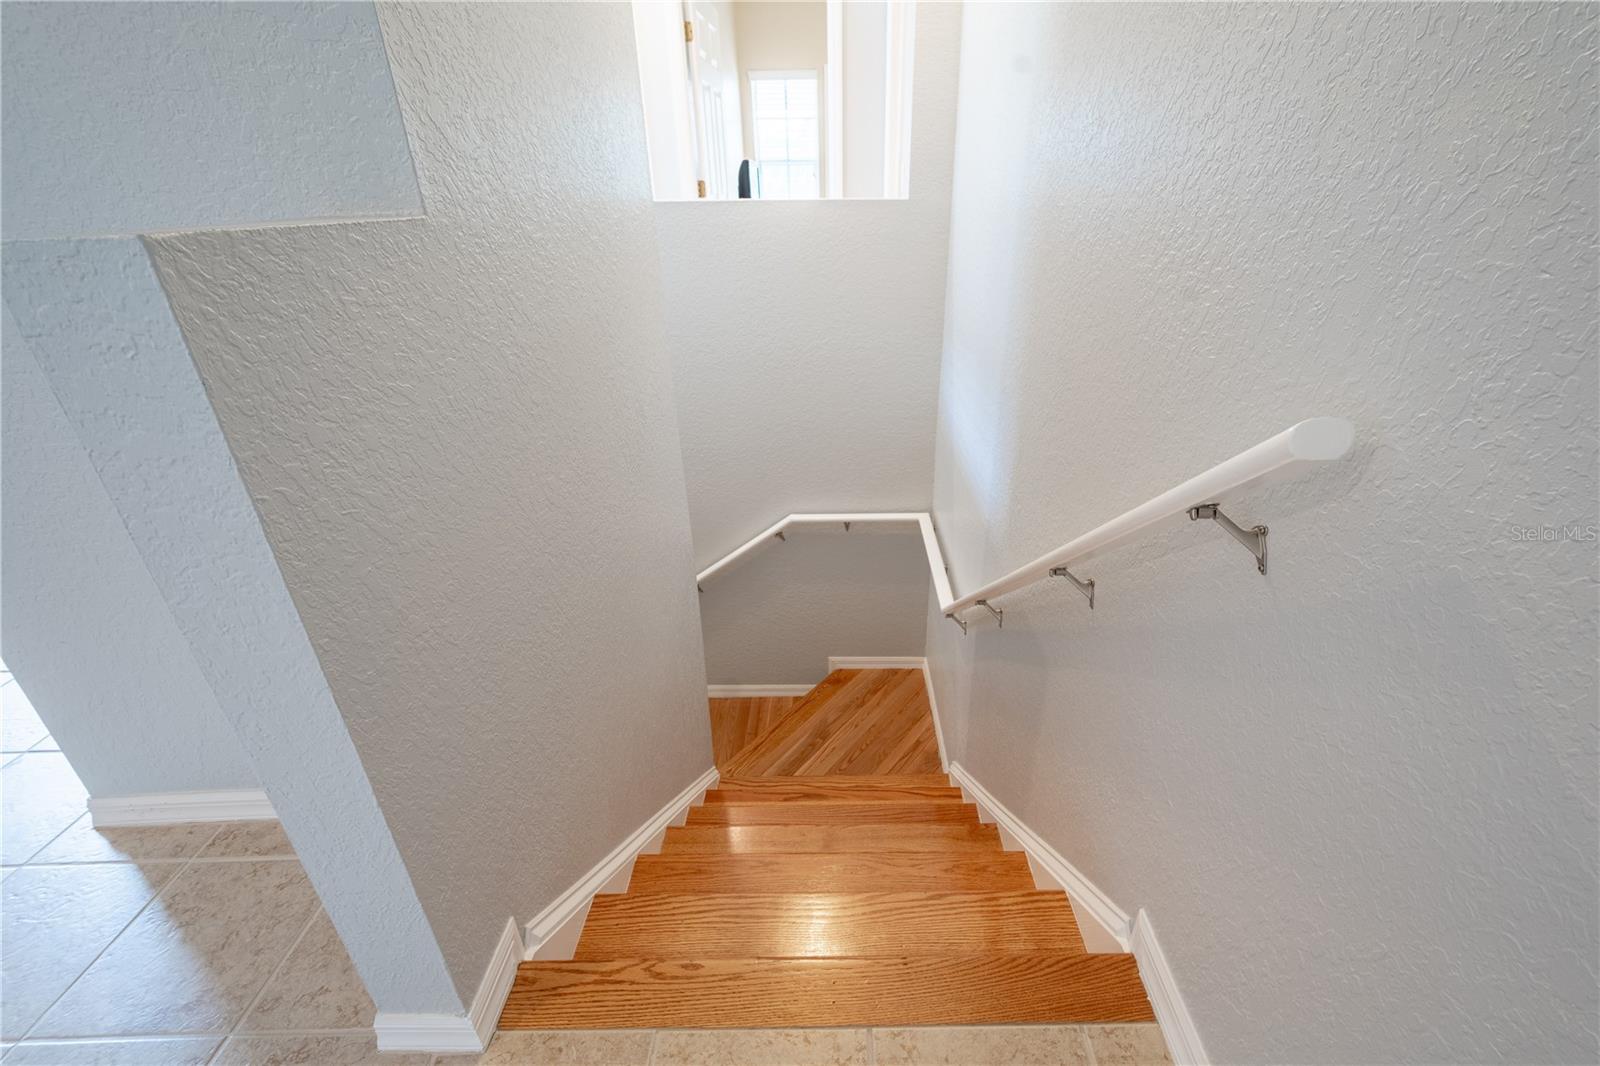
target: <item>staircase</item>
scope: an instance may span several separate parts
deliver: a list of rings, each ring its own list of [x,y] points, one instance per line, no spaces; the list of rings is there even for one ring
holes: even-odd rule
[[[984,824],[942,773],[920,670],[835,671],[807,695],[786,706],[712,708],[721,780],[688,815],[685,825],[668,829],[659,854],[638,857],[626,893],[595,896],[572,960],[522,963],[500,1022],[500,1028],[765,1028],[1030,1023],[1149,1022],[1154,1018],[1131,954],[1087,954],[1066,894],[1037,890],[1024,854],[1004,851],[995,827]]]

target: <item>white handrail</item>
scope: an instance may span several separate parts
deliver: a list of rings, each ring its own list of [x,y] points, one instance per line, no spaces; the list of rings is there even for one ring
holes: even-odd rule
[[[976,590],[957,598],[951,588],[931,516],[921,512],[811,514],[790,514],[697,574],[697,582],[702,582],[794,526],[844,523],[916,525],[921,533],[932,577],[943,613],[952,616],[982,601],[986,602],[1049,576],[1052,569],[1069,567],[1145,533],[1168,520],[1185,517],[1191,508],[1228,499],[1242,490],[1300,474],[1314,465],[1343,458],[1354,441],[1354,426],[1345,419],[1326,417],[1308,419],[1176,486]]]
[[[873,524],[894,525],[926,525],[931,532],[931,520],[925,512],[867,512],[863,513],[809,513],[788,515],[748,540],[697,574],[696,581],[700,583],[713,576],[789,529],[803,525]],[[943,562],[941,557],[939,573],[943,574]]]

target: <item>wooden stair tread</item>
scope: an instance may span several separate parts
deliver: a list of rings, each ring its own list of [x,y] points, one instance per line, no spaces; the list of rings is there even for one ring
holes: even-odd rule
[[[594,898],[574,957],[580,961],[623,957],[674,958],[800,957],[1074,953],[1085,949],[1065,892],[1020,891],[1016,892],[887,892],[844,894],[601,895]]]
[[[947,824],[738,825],[697,825],[668,828],[662,845],[661,855],[697,854],[706,855],[806,853],[959,852],[997,853],[1002,847],[996,827],[975,822]]]
[[[968,955],[939,957],[667,960],[630,958],[605,961],[527,962],[521,964],[499,1023],[501,1028],[724,1028],[1146,1022],[1155,1020],[1132,955],[1060,953],[1025,955]]]
[[[833,790],[872,791],[882,787],[943,787],[951,785],[948,775],[943,773],[915,773],[917,774],[739,776],[723,774],[716,787],[723,790],[785,790],[798,787],[821,786]]]
[[[904,853],[876,854],[822,854],[642,855],[635,862],[627,894],[656,893],[795,893],[1032,891],[1035,886],[1024,854],[1015,852],[977,853]]]
[[[745,803],[771,803],[813,800],[872,803],[929,801],[964,802],[960,789],[946,785],[880,785],[869,788],[831,784],[807,784],[756,789],[744,789],[719,787],[708,790],[702,802],[708,804]]]
[[[691,808],[686,820],[687,825],[918,823],[972,824],[977,822],[976,806],[956,801],[930,800],[908,802],[832,801],[795,800],[781,803],[718,803]]]

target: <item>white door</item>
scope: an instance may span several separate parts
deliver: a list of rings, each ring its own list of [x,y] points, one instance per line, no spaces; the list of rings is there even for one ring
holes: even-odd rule
[[[696,132],[699,179],[704,185],[701,195],[707,198],[731,198],[736,196],[738,141],[741,136],[734,47],[724,16],[725,5],[707,0],[686,0],[684,5],[691,95]]]

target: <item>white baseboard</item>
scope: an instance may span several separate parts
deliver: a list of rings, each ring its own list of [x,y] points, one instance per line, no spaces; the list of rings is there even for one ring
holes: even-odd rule
[[[480,1054],[488,1048],[524,953],[520,934],[515,918],[509,918],[466,1015],[378,1013],[374,1021],[378,1050],[384,1052],[415,1052]]]
[[[980,819],[996,823],[1007,846],[1021,849],[1026,853],[1036,880],[1042,888],[1060,888],[1066,891],[1079,918],[1088,917],[1099,927],[1093,930],[1079,923],[1090,951],[1128,951],[1132,923],[1126,913],[1097,887],[980,785],[960,763],[953,763],[948,770],[968,798],[978,806]]]
[[[1140,908],[1134,919],[1130,942],[1148,996],[1175,1066],[1208,1066],[1209,1062],[1196,1028],[1178,989],[1176,982],[1145,911]]]
[[[708,698],[784,697],[803,696],[810,693],[815,686],[802,684],[798,685],[775,684],[771,685],[753,684],[749,685],[735,684],[733,685],[707,685]]]
[[[856,670],[921,669],[927,661],[922,657],[853,657],[831,656],[827,659],[829,673],[843,669]]]
[[[246,820],[277,820],[277,815],[264,791],[256,789],[151,793],[87,798],[87,808],[94,828],[160,825],[178,823]]]
[[[931,670],[927,659],[923,658],[920,663],[934,727],[941,767],[948,774],[950,766],[937,703]]]
[[[485,1047],[469,1019],[464,1015],[378,1012],[374,1020],[377,1049],[381,1052],[416,1052],[481,1054]]]
[[[683,822],[689,810],[719,779],[719,772],[713,766],[625,839],[586,874],[525,925],[525,959],[570,959],[593,896],[602,892],[621,892],[626,890],[634,859],[639,855],[657,852],[668,827]]]

